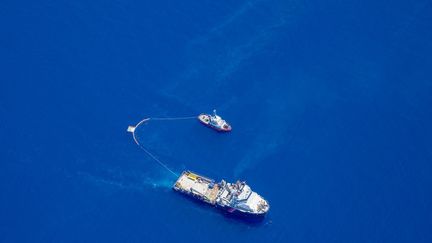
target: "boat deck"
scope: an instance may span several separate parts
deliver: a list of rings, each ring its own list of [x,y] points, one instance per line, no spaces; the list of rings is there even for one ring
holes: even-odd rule
[[[210,179],[196,174],[188,171],[184,171],[178,179],[174,186],[174,189],[183,192],[187,194],[191,194],[211,204],[215,204],[220,189],[218,185],[214,183],[214,181]]]

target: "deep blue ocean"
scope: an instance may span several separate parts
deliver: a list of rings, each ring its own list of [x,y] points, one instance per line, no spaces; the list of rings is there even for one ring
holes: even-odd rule
[[[2,0],[0,6],[0,242],[364,242],[432,242],[432,2],[428,0],[407,1],[355,0],[342,1],[296,0],[143,1],[93,0],[46,0],[36,1]],[[168,117],[193,116],[203,112],[210,112],[214,109],[234,127],[230,134],[221,134],[204,127],[195,120],[169,121],[149,121],[135,132],[140,142],[177,173],[188,169],[218,180],[246,180],[251,187],[270,202],[270,212],[261,223],[229,217],[219,210],[194,202],[170,189],[176,178],[141,151],[125,128],[147,117]]]

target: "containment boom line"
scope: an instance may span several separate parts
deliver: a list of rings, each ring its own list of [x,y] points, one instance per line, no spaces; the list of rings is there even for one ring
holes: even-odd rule
[[[173,171],[164,163],[160,160],[143,146],[140,144],[135,134],[136,129],[141,125],[146,122],[150,120],[166,121],[185,120],[190,119],[194,119],[197,117],[195,116],[191,116],[187,117],[176,117],[156,118],[146,118],[137,123],[135,126],[129,126],[127,130],[127,131],[132,133],[134,142],[150,157],[168,171],[177,177],[179,176],[178,174]]]
[[[190,116],[188,117],[172,117],[160,118],[156,117],[154,118],[150,118],[148,119],[163,121],[167,121],[182,120],[192,119],[196,119],[196,116]]]

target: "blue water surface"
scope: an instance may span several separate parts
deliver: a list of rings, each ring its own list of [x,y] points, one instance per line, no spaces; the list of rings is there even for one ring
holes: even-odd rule
[[[2,0],[0,7],[0,242],[385,242],[432,242],[432,2],[428,0],[407,1],[355,0],[342,1],[294,0],[145,1],[83,0],[44,0],[38,1]],[[271,210],[262,222],[254,223],[227,216],[220,211],[192,201],[172,191],[171,186],[176,178],[153,161],[134,143],[126,128],[145,117],[193,116],[214,109],[233,125],[231,134],[219,134],[202,126],[195,120],[169,121],[150,121],[137,130],[138,140],[177,173],[189,169],[216,179],[245,180],[270,202]]]

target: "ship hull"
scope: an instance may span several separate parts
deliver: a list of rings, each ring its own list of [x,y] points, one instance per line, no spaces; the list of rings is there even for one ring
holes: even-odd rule
[[[250,219],[254,219],[258,220],[263,219],[266,215],[267,213],[256,214],[252,213],[244,212],[240,210],[231,207],[227,207],[221,206],[217,204],[213,204],[205,200],[201,197],[191,193],[173,188],[174,191],[177,192],[182,195],[182,196],[199,204],[215,208],[222,212],[226,215],[232,217]]]
[[[179,177],[173,186],[172,189],[188,199],[200,204],[204,204],[216,208],[226,216],[236,218],[252,219],[251,221],[262,219],[268,211],[269,207],[266,201],[259,196],[259,195],[251,191],[249,187],[245,184],[236,183],[236,186],[231,186],[231,184],[227,183],[223,180],[219,183],[215,183],[213,179],[188,171],[184,171]],[[245,195],[252,198],[250,204],[241,206],[248,208],[253,208],[258,207],[256,211],[251,212],[249,211],[245,211],[241,208],[236,206],[235,203],[230,203],[231,199],[228,201],[229,195],[234,195],[236,189],[239,190],[239,186],[242,186],[241,190],[248,190],[250,193]],[[251,196],[252,194],[256,196]],[[263,211],[263,206],[265,206]]]
[[[204,200],[200,197],[180,190],[172,189],[176,192],[181,195],[181,197],[185,198],[185,199],[197,204],[199,206],[213,208],[213,210],[219,211],[221,214],[228,218],[231,218],[240,220],[244,222],[246,222],[255,223],[260,222],[265,219],[266,213],[262,214],[254,214],[242,212],[238,210],[232,210],[232,208],[225,207],[219,206],[220,205],[210,203]]]
[[[245,212],[235,208],[229,207],[225,207],[217,205],[216,206],[216,207],[226,212],[226,214],[228,214],[234,217],[250,218],[257,219],[261,219],[265,217],[267,213],[253,213]]]

